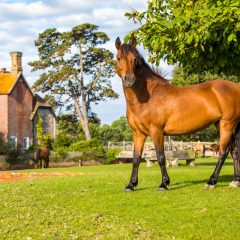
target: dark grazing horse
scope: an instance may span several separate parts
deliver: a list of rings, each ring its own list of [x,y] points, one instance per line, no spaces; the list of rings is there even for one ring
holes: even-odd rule
[[[138,170],[145,140],[147,136],[151,137],[154,144],[159,164],[161,169],[162,181],[158,190],[166,190],[170,183],[170,179],[167,172],[165,164],[164,141],[164,135],[180,135],[192,133],[205,128],[212,124],[218,125],[220,133],[220,149],[217,164],[214,171],[205,187],[206,189],[214,187],[218,180],[219,174],[226,158],[230,150],[230,146],[236,148],[234,156],[234,180],[230,186],[238,186],[240,182],[240,158],[239,153],[240,147],[240,85],[230,81],[218,80],[210,81],[196,85],[181,87],[173,85],[152,70],[139,53],[136,48],[136,42],[133,41],[129,44],[122,44],[119,38],[116,38],[115,44],[117,51],[117,62],[116,66],[117,72],[122,80],[127,108],[127,117],[129,124],[133,130],[134,151],[133,156],[133,165],[132,172],[129,184],[126,186],[125,191],[132,191],[138,183]]]
[[[218,144],[211,144],[209,149],[213,152],[213,156],[215,157],[219,157],[218,156],[220,149],[220,145]]]
[[[44,168],[48,168],[49,167],[49,163],[50,149],[46,147],[41,147],[37,148],[37,149],[34,154],[35,166],[35,170],[38,166],[38,164],[40,160],[40,164],[39,167],[42,168],[42,161],[44,160],[44,166],[43,166]]]

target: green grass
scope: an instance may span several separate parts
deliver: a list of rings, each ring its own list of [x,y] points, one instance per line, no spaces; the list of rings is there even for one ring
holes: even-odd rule
[[[131,164],[58,169],[34,170],[40,172],[74,172],[83,174],[76,176],[64,176],[0,183],[0,239],[62,239],[195,239],[232,239],[240,239],[240,227],[239,223],[240,215],[240,189],[233,189],[227,186],[233,179],[233,167],[230,158],[224,165],[216,189],[208,190],[203,189],[214,169],[216,160],[209,158],[205,160],[199,159],[196,167],[188,167],[183,165],[178,168],[167,168],[172,182],[168,191],[158,192],[157,188],[161,180],[159,167],[155,164],[153,168],[146,168],[145,164],[141,165],[139,173],[139,184],[135,192],[125,193],[123,189],[129,180],[131,169]]]

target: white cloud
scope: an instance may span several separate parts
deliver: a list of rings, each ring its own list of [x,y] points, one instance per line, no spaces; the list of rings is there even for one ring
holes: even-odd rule
[[[38,77],[38,73],[32,73],[30,66],[26,63],[37,59],[37,50],[34,45],[34,41],[38,36],[38,34],[46,29],[55,27],[60,31],[66,31],[79,24],[89,22],[99,26],[99,30],[104,32],[109,36],[111,40],[105,44],[106,48],[115,53],[116,51],[114,42],[118,36],[122,39],[130,31],[136,28],[135,24],[124,16],[125,12],[129,12],[133,9],[141,11],[147,8],[147,0],[97,0],[44,0],[40,1],[28,0],[0,0],[0,68],[4,67],[11,69],[11,60],[9,52],[14,51],[19,51],[23,52],[23,61],[24,75],[31,86]],[[101,119],[103,123],[110,123],[125,114],[125,101],[120,78],[116,76],[111,80],[114,88],[120,95],[119,100],[105,102],[93,107]],[[163,63],[163,69],[169,69],[169,66]],[[147,54],[140,49],[144,56]],[[116,111],[116,104],[118,106]]]
[[[62,0],[52,0],[54,1],[49,1],[49,4],[58,8],[62,9],[62,11],[68,10],[77,11],[86,11],[95,7],[96,5],[96,0]]]
[[[40,1],[36,2],[32,2],[28,3],[23,2],[9,3],[0,3],[0,7],[1,11],[0,20],[10,17],[14,20],[14,19],[18,19],[19,17],[24,18],[30,18],[34,17],[34,18],[56,14],[59,11],[56,9],[51,7]]]

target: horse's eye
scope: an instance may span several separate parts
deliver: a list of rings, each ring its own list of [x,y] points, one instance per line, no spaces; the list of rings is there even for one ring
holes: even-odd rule
[[[134,58],[134,64],[136,67],[138,62],[137,58]]]
[[[121,59],[120,55],[119,57],[118,55],[117,60],[120,61]]]

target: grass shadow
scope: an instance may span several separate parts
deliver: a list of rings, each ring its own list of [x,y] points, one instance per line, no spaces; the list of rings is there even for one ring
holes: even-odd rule
[[[198,162],[197,161],[196,166],[216,166],[217,162],[218,161],[214,162]],[[233,163],[231,162],[226,162],[225,161],[224,166],[233,166]]]
[[[206,178],[202,180],[191,180],[180,182],[175,183],[171,185],[170,184],[170,189],[168,190],[174,190],[187,187],[192,185],[201,184],[206,184],[209,180],[209,178]],[[232,180],[233,182],[233,175],[221,175],[223,176],[219,176],[218,183],[225,183],[227,184],[231,182]]]

